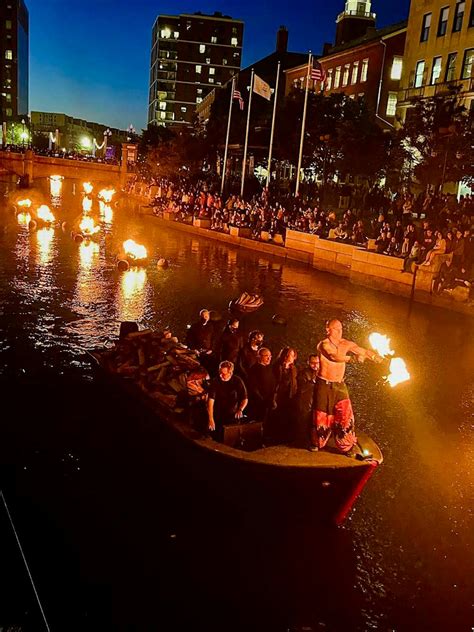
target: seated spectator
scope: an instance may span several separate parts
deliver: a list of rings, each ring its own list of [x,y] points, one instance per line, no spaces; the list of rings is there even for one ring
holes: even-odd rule
[[[412,272],[412,264],[418,264],[420,260],[421,254],[421,248],[419,243],[416,239],[413,245],[410,250],[408,257],[405,258],[404,265],[404,272]]]
[[[455,287],[455,283],[457,271],[452,262],[452,258],[450,258],[443,262],[440,268],[439,272],[437,276],[433,281],[432,290],[436,295],[447,289],[451,289]]]
[[[377,253],[382,254],[383,254],[386,249],[387,249],[389,241],[387,238],[387,233],[385,232],[381,232],[379,236],[377,238],[375,242],[376,248]]]
[[[392,256],[398,256],[400,249],[395,237],[393,236],[392,236],[384,253],[385,254]]]
[[[334,231],[335,239],[342,241],[347,240],[348,236],[347,231],[343,223],[344,222],[340,222]]]
[[[446,253],[446,241],[443,237],[442,233],[440,231],[436,231],[435,235],[436,239],[435,243],[432,249],[427,252],[425,260],[421,265],[425,265],[428,266],[432,264],[436,256],[441,255]]]

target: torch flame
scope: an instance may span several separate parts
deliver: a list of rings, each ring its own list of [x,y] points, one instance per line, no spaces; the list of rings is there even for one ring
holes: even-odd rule
[[[90,212],[92,208],[92,199],[88,197],[84,197],[82,201],[82,206],[84,214],[85,213]]]
[[[386,336],[375,332],[369,335],[369,341],[372,347],[380,356],[385,357],[394,355],[394,351],[390,348],[390,339]]]
[[[22,199],[17,202],[17,206],[23,208],[30,208],[32,203],[30,199]]]
[[[82,220],[79,226],[81,230],[81,232],[85,235],[92,235],[96,233],[100,230],[100,227],[96,227],[94,221],[91,217],[90,217],[85,216]]]
[[[31,221],[31,217],[30,213],[26,212],[25,212],[17,214],[17,218],[18,224],[22,226],[28,226],[30,221]]]
[[[62,176],[55,175],[50,177],[50,191],[52,196],[55,197],[59,197],[61,193],[63,176],[62,178]]]
[[[37,217],[45,222],[51,223],[56,219],[47,205],[42,205],[38,208],[37,213]]]
[[[93,187],[91,183],[89,182],[84,182],[83,184],[83,188],[84,192],[88,195],[93,192]]]
[[[102,189],[99,193],[98,195],[104,202],[109,203],[110,203],[115,193],[115,189]]]
[[[139,260],[147,258],[147,252],[146,248],[142,245],[137,244],[134,240],[128,238],[123,244],[123,248],[126,255],[134,259]]]
[[[393,387],[403,382],[410,380],[411,377],[408,371],[405,363],[403,359],[399,358],[392,358],[390,362],[390,374],[385,378],[392,388]]]

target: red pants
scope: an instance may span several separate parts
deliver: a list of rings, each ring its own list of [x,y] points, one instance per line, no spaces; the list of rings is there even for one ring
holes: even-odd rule
[[[357,442],[353,411],[347,388],[344,383],[330,383],[318,378],[316,385],[313,418],[313,425],[311,435],[312,443],[323,449],[332,433],[338,450],[344,453],[348,452]]]

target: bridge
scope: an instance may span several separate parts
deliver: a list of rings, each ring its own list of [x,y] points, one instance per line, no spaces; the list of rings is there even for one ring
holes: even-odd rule
[[[115,165],[64,158],[36,155],[30,148],[23,153],[0,151],[0,171],[22,177],[27,186],[31,185],[34,179],[48,177],[54,175],[60,175],[67,178],[80,179],[86,181],[101,181],[113,184],[124,183],[127,179],[129,159],[136,154],[136,144],[122,144],[122,159],[120,165]]]

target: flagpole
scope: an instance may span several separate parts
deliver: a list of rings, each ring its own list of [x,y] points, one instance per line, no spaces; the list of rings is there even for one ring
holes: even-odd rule
[[[250,120],[251,109],[253,88],[254,78],[254,71],[252,68],[251,75],[250,94],[249,99],[247,121],[246,132],[244,148],[244,152],[242,166],[241,192],[240,194],[243,198],[245,179],[246,166],[246,162],[248,143],[248,139]]]
[[[222,196],[224,190],[227,164],[228,146],[230,133],[232,112],[233,99],[235,86],[235,74],[232,79],[230,94],[228,121],[225,147],[224,160],[222,173],[221,186],[221,190],[220,192]]]
[[[279,60],[277,70],[276,83],[274,97],[274,103],[272,119],[272,123],[270,139],[269,152],[268,160],[267,177],[266,187],[268,191],[269,186],[271,171],[272,149],[273,145],[274,131],[276,112],[277,104],[278,92],[281,62]]]
[[[306,86],[304,102],[303,115],[301,133],[299,153],[298,164],[296,176],[296,182],[295,197],[297,197],[299,192],[299,186],[300,174],[302,159],[304,140],[305,127],[307,106],[309,81],[312,55],[310,50],[308,60],[308,67],[306,81]]]

